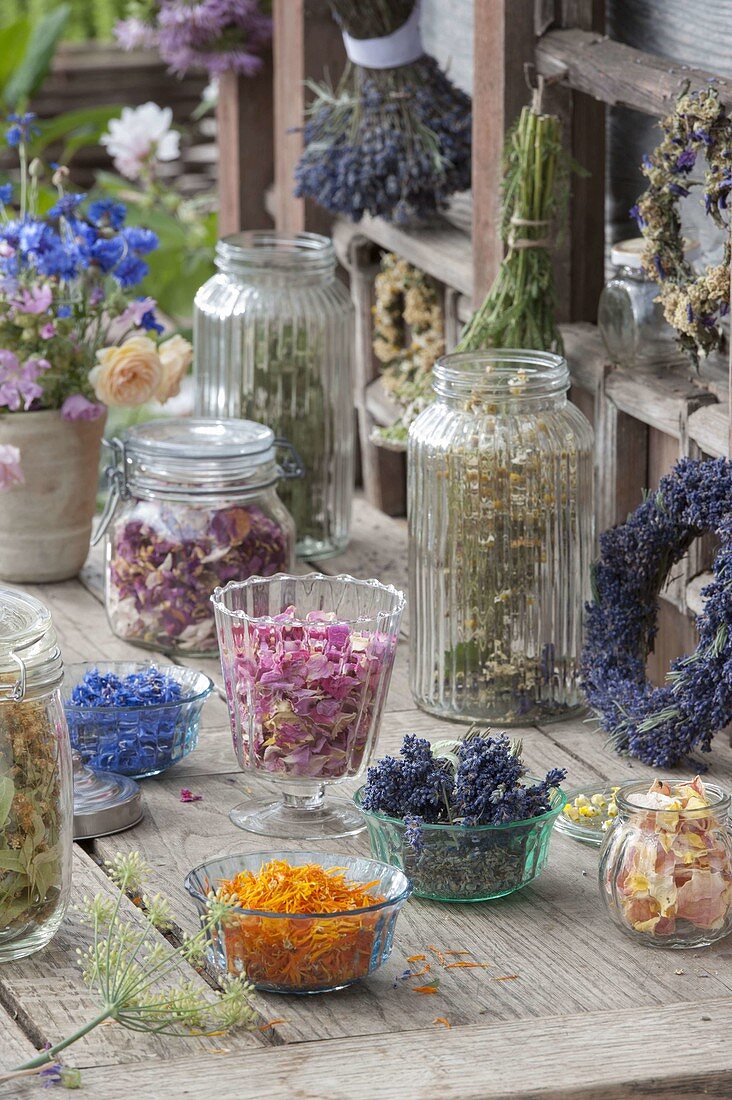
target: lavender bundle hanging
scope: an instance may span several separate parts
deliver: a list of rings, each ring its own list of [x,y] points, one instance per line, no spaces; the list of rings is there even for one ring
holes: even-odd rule
[[[365,212],[399,224],[427,220],[445,208],[450,195],[470,187],[471,135],[471,99],[451,82],[433,58],[423,52],[419,29],[419,0],[330,0],[331,8],[343,34],[349,64],[338,86],[309,84],[315,95],[305,127],[306,148],[295,171],[296,195],[311,198],[330,211],[359,220]]]

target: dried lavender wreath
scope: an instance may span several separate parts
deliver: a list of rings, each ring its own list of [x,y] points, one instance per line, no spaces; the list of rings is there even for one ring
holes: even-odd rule
[[[669,767],[689,761],[693,750],[710,751],[713,734],[732,720],[732,462],[726,459],[702,461],[683,459],[661,480],[658,492],[644,501],[625,523],[605,532],[600,538],[600,558],[593,570],[593,602],[588,605],[586,642],[581,663],[582,687],[616,750],[654,766]],[[700,642],[695,652],[674,661],[662,688],[649,684],[644,667],[657,630],[658,594],[672,566],[679,561],[696,538],[711,531],[721,542],[714,561],[714,579],[703,591],[706,607],[696,619]]]
[[[724,339],[719,320],[729,312],[730,288],[730,257],[729,220],[725,218],[732,181],[732,123],[715,87],[711,86],[691,92],[687,88],[679,97],[674,111],[660,123],[664,137],[652,154],[644,156],[642,170],[650,184],[631,211],[645,240],[644,268],[660,287],[659,297],[666,319],[677,331],[679,344],[698,366],[699,357],[721,347]],[[725,234],[723,259],[697,276],[685,256],[678,203],[694,188],[702,186],[705,212]],[[703,183],[689,178],[701,153],[707,160]]]

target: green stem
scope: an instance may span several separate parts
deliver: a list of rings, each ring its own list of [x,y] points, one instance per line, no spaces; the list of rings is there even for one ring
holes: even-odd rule
[[[116,1005],[105,1005],[104,1009],[98,1015],[71,1034],[48,1049],[43,1051],[33,1059],[16,1068],[13,1073],[39,1068],[54,1061],[55,1056],[109,1018],[113,1016],[116,1010]]]

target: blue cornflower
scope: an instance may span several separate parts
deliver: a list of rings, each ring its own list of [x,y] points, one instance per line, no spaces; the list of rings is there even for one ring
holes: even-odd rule
[[[61,196],[48,212],[50,218],[71,217],[77,212],[79,206],[86,197],[84,193],[69,193]]]
[[[143,261],[134,255],[129,254],[124,256],[114,269],[112,273],[115,278],[121,287],[126,288],[134,286],[138,284],[145,278],[149,271],[148,265]]]
[[[11,183],[8,183],[0,185],[0,203],[7,205],[12,201],[13,195],[13,186]]]
[[[156,316],[153,310],[149,310],[143,314],[140,320],[141,327],[148,331],[153,331],[159,334],[164,333],[164,326],[157,321]]]
[[[72,308],[68,305],[59,305],[56,311],[57,317],[62,319],[66,319],[70,317],[72,313]]]
[[[33,135],[40,133],[39,128],[33,124],[38,116],[30,111],[24,114],[10,113],[7,120],[12,124],[6,131],[6,140],[8,145],[12,147],[16,147],[22,143],[29,141]]]
[[[146,228],[135,226],[128,226],[121,230],[121,235],[126,242],[129,249],[134,253],[143,255],[151,252],[158,247],[159,239],[157,235],[152,231]]]
[[[99,227],[109,227],[117,231],[123,226],[127,210],[125,204],[117,202],[110,198],[105,198],[92,202],[88,208],[87,215],[91,223]]]
[[[696,151],[691,148],[685,148],[679,155],[672,170],[684,173],[690,172],[694,167],[696,160]]]
[[[104,274],[109,273],[123,258],[125,251],[125,242],[118,236],[107,239],[99,237],[91,247],[90,257],[91,263],[99,267]]]

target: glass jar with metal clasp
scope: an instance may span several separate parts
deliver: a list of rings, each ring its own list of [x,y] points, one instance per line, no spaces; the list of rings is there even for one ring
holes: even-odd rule
[[[0,586],[0,962],[21,958],[43,948],[58,930],[69,902],[71,883],[73,813],[73,791],[69,737],[61,697],[63,665],[50,613],[40,601],[23,593]]]
[[[114,457],[108,469],[110,495],[94,541],[106,538],[105,603],[111,628],[120,638],[162,652],[205,656],[217,654],[217,643],[210,597],[214,588],[255,575],[265,577],[292,569],[295,535],[293,519],[277,495],[278,481],[301,476],[304,467],[295,449],[262,424],[244,420],[165,419],[134,426],[109,443]],[[277,460],[277,449],[287,452],[281,464]]]

